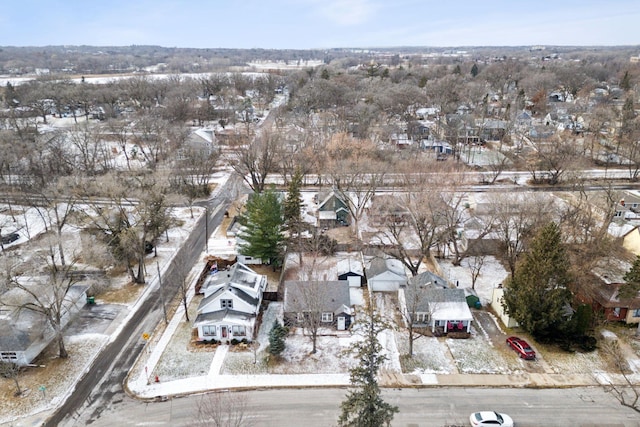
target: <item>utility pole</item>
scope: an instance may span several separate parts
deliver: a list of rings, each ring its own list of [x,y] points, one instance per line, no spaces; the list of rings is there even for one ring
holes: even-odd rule
[[[208,206],[205,206],[205,253],[208,254],[208,210]]]
[[[167,314],[166,310],[166,306],[164,296],[162,281],[161,274],[158,261],[156,263],[157,267],[158,277],[160,289],[160,297],[162,302],[163,312],[165,324],[168,324]]]

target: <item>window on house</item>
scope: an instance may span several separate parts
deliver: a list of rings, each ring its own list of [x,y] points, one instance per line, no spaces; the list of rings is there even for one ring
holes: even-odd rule
[[[232,332],[233,336],[245,336],[246,334],[246,330],[245,326],[235,325],[233,326],[232,327]]]
[[[226,308],[231,309],[233,308],[233,300],[231,299],[222,299],[221,302],[221,308],[224,309]]]
[[[415,318],[415,322],[420,323],[426,323],[428,320],[428,314],[426,313],[416,313],[414,317]]]
[[[613,312],[616,317],[619,317],[621,312],[621,308],[619,307],[617,307],[613,309]]]
[[[623,215],[623,211],[616,211],[614,216],[617,217],[622,217]]]
[[[208,326],[206,325],[202,327],[202,330],[203,336],[216,336],[216,326]]]
[[[321,316],[321,321],[324,322],[332,322],[333,320],[333,313],[329,312],[323,312]]]
[[[303,322],[304,320],[304,314],[302,312],[298,312],[296,318],[297,318],[297,322]]]
[[[15,352],[0,352],[0,360],[6,361],[10,361],[17,360],[17,353]]]
[[[631,316],[636,317],[640,317],[640,308],[633,310],[633,315]]]

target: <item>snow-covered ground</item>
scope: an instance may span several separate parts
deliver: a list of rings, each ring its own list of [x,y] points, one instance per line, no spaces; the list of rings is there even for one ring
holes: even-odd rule
[[[491,301],[493,289],[504,282],[509,274],[502,264],[494,256],[487,256],[483,258],[483,263],[475,284],[474,289],[482,304],[487,305]],[[471,267],[475,261],[471,258],[464,258],[459,266],[454,266],[450,260],[439,260],[439,265],[442,272],[442,277],[448,280],[451,285],[456,285],[460,288],[472,289],[472,271]]]
[[[346,351],[359,336],[348,331],[325,330],[318,339],[317,353],[311,354],[311,339],[298,327],[286,338],[286,348],[279,361],[267,357],[268,333],[276,319],[282,320],[282,303],[272,303],[264,313],[256,345],[245,349],[231,346],[198,346],[191,343],[191,328],[179,306],[164,335],[160,329],[152,335],[141,358],[130,374],[129,387],[144,397],[204,390],[212,388],[325,385],[349,385],[349,368],[357,361]],[[510,374],[522,372],[525,368],[524,362],[495,348],[484,330],[474,324],[471,339],[458,340],[441,337],[421,337],[414,341],[413,357],[408,357],[408,334],[401,328],[387,330],[379,336],[387,359],[383,369],[416,376],[425,384],[433,384],[433,375],[466,374]],[[28,390],[21,398],[11,396],[14,386],[12,380],[0,379],[0,390],[5,390],[0,417],[0,423],[9,422],[27,414],[50,409],[72,390],[73,383],[100,350],[111,338],[122,318],[117,318],[112,326],[100,331],[87,330],[70,334],[66,338],[72,358],[63,361],[50,354],[44,361],[46,367],[29,369],[21,378],[22,386]],[[597,353],[584,355],[564,355],[544,358],[551,373],[585,373],[604,370]],[[487,256],[474,287],[484,306],[490,299],[493,288],[504,281],[508,274],[495,258]],[[185,224],[170,231],[170,243],[159,243],[157,262],[164,265],[189,233],[200,212],[192,220],[187,207],[176,211]],[[440,274],[452,284],[462,288],[471,287],[471,271],[465,259],[460,266],[454,266],[447,260],[439,260]],[[227,237],[223,230],[216,230],[207,244],[209,254],[234,253],[235,239]],[[397,319],[394,301],[388,296],[377,295],[376,303],[388,319]],[[140,291],[131,300],[121,302],[125,312],[134,311],[137,301],[146,295]],[[356,305],[363,305],[365,297],[361,289],[355,289],[351,299]],[[194,318],[197,297],[191,293],[190,319]],[[197,264],[190,274],[194,283],[203,266]],[[326,275],[336,276],[335,265],[328,262]],[[155,268],[149,268],[149,288],[155,281]],[[220,175],[216,181],[222,183],[227,175]],[[160,383],[154,381],[156,374]]]

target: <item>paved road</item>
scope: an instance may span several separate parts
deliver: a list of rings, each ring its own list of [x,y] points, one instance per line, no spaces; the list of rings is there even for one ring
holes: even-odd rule
[[[612,397],[599,388],[549,389],[545,390],[500,388],[496,389],[478,388],[430,388],[426,389],[385,389],[382,395],[384,400],[399,407],[400,412],[395,416],[392,426],[420,427],[442,427],[446,425],[469,426],[468,414],[480,410],[494,410],[507,413],[514,418],[518,427],[550,426],[563,427],[640,427],[640,419],[635,412],[618,404]],[[244,393],[221,393],[186,397],[162,402],[145,403],[129,401],[105,410],[100,419],[96,419],[92,426],[168,426],[175,427],[199,425],[198,415],[203,399],[217,401],[224,408],[233,408],[232,402],[244,402],[246,406],[242,411],[230,409],[221,411],[226,415],[242,413],[244,420],[240,425],[255,427],[298,427],[335,426],[340,412],[340,405],[346,394],[346,389],[296,389],[255,391]],[[212,418],[208,416],[208,425],[216,425]]]
[[[46,422],[45,426],[67,425],[74,426],[90,424],[99,419],[103,411],[117,409],[123,402],[132,401],[122,389],[125,377],[143,348],[140,338],[144,332],[153,331],[164,316],[159,291],[160,287],[156,286],[129,319],[122,331],[97,357],[90,370],[78,383],[72,394]],[[231,177],[215,197],[207,202],[209,217],[207,231],[210,235],[222,221],[224,214],[230,203],[242,188],[239,178]],[[181,250],[185,250],[184,256],[175,257],[188,261],[188,270],[199,260],[205,244],[205,227],[203,218],[200,225],[195,226],[203,232],[193,232]],[[169,285],[180,283],[178,276],[185,266],[178,268],[173,263],[165,270],[162,279],[166,299],[176,295],[178,287]]]

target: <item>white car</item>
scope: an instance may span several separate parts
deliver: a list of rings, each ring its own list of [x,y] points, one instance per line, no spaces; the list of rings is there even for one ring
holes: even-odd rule
[[[494,412],[496,411],[482,411],[480,412],[472,413],[470,416],[470,421],[472,426],[491,426],[512,427],[515,425],[511,417],[505,414]]]

